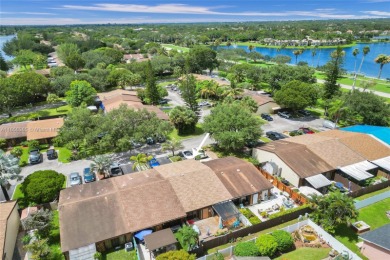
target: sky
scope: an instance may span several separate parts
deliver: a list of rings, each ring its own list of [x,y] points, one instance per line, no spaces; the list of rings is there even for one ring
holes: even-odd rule
[[[151,23],[173,23],[258,21],[301,20],[336,19],[390,18],[390,0],[270,0],[246,0],[242,1],[224,0],[171,0],[165,1],[153,0],[36,0],[0,0],[0,25],[44,25],[53,24],[57,25],[72,24],[83,24],[130,23],[134,24]]]

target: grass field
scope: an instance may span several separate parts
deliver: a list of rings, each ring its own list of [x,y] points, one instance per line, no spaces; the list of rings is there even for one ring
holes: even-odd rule
[[[138,260],[135,249],[129,252],[127,252],[123,249],[121,249],[119,250],[114,251],[110,251],[108,252],[103,254],[102,260]]]
[[[64,147],[55,147],[55,148],[58,152],[58,161],[64,163],[70,162],[69,161],[69,159],[72,153],[70,150]],[[23,153],[20,158],[19,164],[22,165],[28,165],[29,149],[28,147],[18,146],[16,146],[22,148],[23,152]],[[46,152],[49,147],[50,146],[46,144],[42,144],[41,146],[40,144],[40,150],[42,153]]]
[[[201,135],[205,132],[204,131],[202,128],[202,125],[198,123],[196,126],[195,132],[191,134],[187,134],[181,135],[178,134],[178,130],[176,129],[175,129],[168,135],[169,139],[173,139],[182,140],[187,139]]]
[[[384,225],[390,223],[390,219],[386,216],[385,212],[390,209],[390,198],[386,199],[366,207],[359,210],[359,215],[358,220],[362,220],[371,226],[371,230],[375,229]],[[344,224],[345,225],[340,225],[336,228],[335,237],[338,240],[363,259],[368,259],[360,253],[359,249],[356,245],[359,241],[357,233],[350,227]]]
[[[184,47],[179,46],[171,44],[161,44],[163,47],[173,49],[184,52],[189,52],[190,48]]]
[[[71,110],[72,109],[69,104],[64,106],[58,107],[57,109],[55,108],[46,109],[30,113],[20,115],[0,120],[0,123],[17,122],[19,122],[34,119],[40,117],[53,116],[57,115],[68,114]]]
[[[303,260],[301,259],[319,260],[326,259],[331,249],[329,248],[299,248],[291,252],[284,254],[281,256],[277,258],[274,259],[278,260]]]

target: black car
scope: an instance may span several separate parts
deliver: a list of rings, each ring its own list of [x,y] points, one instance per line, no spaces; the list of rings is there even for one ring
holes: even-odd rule
[[[159,102],[159,104],[168,104],[168,100],[166,99],[161,99]]]
[[[298,110],[298,113],[306,117],[309,117],[313,115],[308,111],[306,110]]]
[[[156,142],[152,137],[148,137],[146,140],[146,142],[148,145],[152,145],[156,143]]]
[[[50,160],[57,159],[58,157],[58,155],[55,149],[48,149],[47,152],[47,158]]]
[[[40,149],[32,149],[34,150],[30,150],[29,155],[29,163],[32,164],[37,164],[41,162],[42,162],[42,155],[39,150]]]
[[[112,163],[110,167],[110,176],[113,177],[123,175],[123,172],[121,168],[119,163]]]
[[[279,112],[278,113],[278,114],[280,117],[288,119],[292,117],[292,116],[289,112],[285,111],[281,111]]]
[[[273,121],[273,119],[269,114],[263,113],[261,115],[262,120],[263,119],[269,121]]]
[[[269,139],[274,140],[278,140],[286,138],[286,136],[280,133],[272,131],[268,131],[267,133],[266,131],[266,135]]]

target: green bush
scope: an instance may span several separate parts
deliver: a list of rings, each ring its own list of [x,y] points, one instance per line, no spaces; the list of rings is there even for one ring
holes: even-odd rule
[[[183,159],[179,156],[173,156],[169,158],[171,159],[170,160],[173,162],[181,161]]]
[[[277,230],[273,232],[271,234],[275,239],[278,245],[278,250],[282,252],[286,252],[292,249],[294,245],[294,241],[290,233],[286,231],[282,230]]]
[[[274,256],[278,248],[278,244],[273,236],[269,234],[265,234],[259,236],[256,241],[257,248],[261,256],[267,256],[271,257]]]
[[[218,252],[216,253],[210,258],[207,259],[214,260],[224,260],[224,256],[220,253]]]
[[[261,223],[261,221],[257,216],[253,216],[249,218],[250,223],[253,225]]]
[[[23,153],[23,149],[20,147],[14,147],[11,151],[10,153],[14,156],[19,158]]]
[[[6,139],[2,138],[0,138],[0,149],[4,149],[7,145],[7,143]]]
[[[169,251],[165,253],[161,254],[156,257],[156,260],[173,260],[177,259],[184,260],[195,260],[195,256],[194,254],[190,255],[189,253],[184,250],[177,250],[175,251]]]
[[[38,149],[40,148],[40,145],[38,141],[36,140],[32,140],[28,142],[28,146],[29,150]]]
[[[252,225],[254,225],[262,222],[261,221],[256,215],[255,215],[247,208],[243,208],[238,210],[249,220]]]
[[[94,255],[94,260],[102,260],[103,258],[102,253],[98,252],[97,251]]]
[[[282,211],[279,212],[271,215],[270,216],[269,218],[272,219],[285,215],[290,213],[295,212],[304,208],[308,208],[309,206],[309,204],[304,204],[304,205],[294,208]]]
[[[23,245],[25,245],[29,244],[32,238],[29,234],[25,234],[27,235],[23,236],[22,241]]]
[[[26,177],[21,186],[21,190],[25,196],[28,201],[33,203],[40,204],[50,202],[57,198],[62,187],[66,179],[64,175],[52,170],[45,170],[41,171],[37,171],[30,175]]]
[[[27,166],[28,162],[27,164],[27,161],[20,161],[19,164],[20,167],[24,167]]]
[[[27,147],[29,142],[27,141],[23,141],[19,144],[22,146]]]
[[[239,242],[234,248],[234,255],[239,256],[259,256],[260,254],[258,248],[254,242]]]

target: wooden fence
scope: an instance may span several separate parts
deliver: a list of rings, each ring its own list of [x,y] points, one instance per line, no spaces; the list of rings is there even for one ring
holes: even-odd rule
[[[237,238],[242,237],[259,232],[266,229],[273,227],[298,218],[301,214],[302,217],[305,213],[309,213],[312,211],[309,207],[305,207],[294,212],[286,214],[276,218],[267,220],[267,221],[240,229],[224,235],[204,240],[200,242],[200,247],[190,253],[196,253],[198,256],[202,255],[207,252],[207,250],[223,245],[236,240]]]
[[[355,198],[363,195],[366,194],[383,189],[390,186],[390,180],[387,180],[387,181],[377,184],[361,188],[361,189],[353,191],[347,194],[351,197]]]
[[[283,192],[287,192],[290,196],[296,203],[300,205],[304,204],[308,202],[306,198],[297,192],[293,190],[289,187],[284,184],[276,178],[270,174],[266,171],[259,167],[258,168],[258,169],[266,179],[271,180],[273,185]]]

